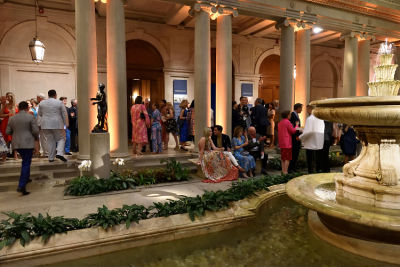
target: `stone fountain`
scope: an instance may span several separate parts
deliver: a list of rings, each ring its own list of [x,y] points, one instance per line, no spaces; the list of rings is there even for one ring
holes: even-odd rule
[[[369,96],[331,99],[322,100],[313,102],[315,106],[314,115],[321,119],[334,122],[338,122],[353,126],[363,146],[360,155],[354,160],[343,166],[343,173],[306,175],[290,181],[287,185],[287,193],[293,199],[311,209],[309,216],[309,224],[312,230],[321,238],[348,251],[371,258],[396,264],[400,263],[400,210],[400,98],[398,94],[400,82],[393,79],[398,65],[392,64],[393,56],[390,45],[386,42],[381,45],[379,52],[379,65],[375,67],[375,82],[369,82]]]

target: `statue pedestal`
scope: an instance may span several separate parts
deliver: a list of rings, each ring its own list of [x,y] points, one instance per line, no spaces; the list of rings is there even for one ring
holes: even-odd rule
[[[98,178],[104,178],[106,179],[110,177],[110,137],[108,132],[103,133],[90,133],[90,159],[92,163],[91,167],[92,171],[92,175]]]

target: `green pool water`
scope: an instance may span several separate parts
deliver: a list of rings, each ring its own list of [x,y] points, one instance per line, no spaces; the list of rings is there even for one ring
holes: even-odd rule
[[[246,226],[192,238],[158,244],[140,248],[135,248],[118,252],[51,265],[64,267],[83,266],[147,266],[151,267],[180,266],[210,266],[214,267],[225,266],[337,266],[360,266],[364,267],[375,266],[395,266],[389,264],[378,262],[349,253],[332,246],[317,238],[309,229],[307,223],[307,209],[292,201],[286,196],[282,196],[272,199],[261,208],[257,221]]]

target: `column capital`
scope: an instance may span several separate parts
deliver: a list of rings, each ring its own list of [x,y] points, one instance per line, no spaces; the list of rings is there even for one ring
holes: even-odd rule
[[[284,18],[280,20],[275,24],[275,28],[278,30],[282,28],[283,27],[288,27],[290,26],[294,28],[294,31],[305,30],[310,29],[313,27],[313,23],[311,22],[293,18]]]
[[[369,33],[365,32],[354,31],[350,31],[350,32],[341,33],[340,38],[340,40],[343,40],[347,37],[357,38],[359,40],[357,41],[364,40],[369,40],[373,41],[375,40],[375,36]]]
[[[201,1],[203,2],[195,3],[193,6],[189,11],[189,14],[193,16],[195,12],[198,12],[203,11],[207,12],[212,20],[214,20],[218,17],[222,15],[232,15],[233,17],[237,17],[238,15],[238,9],[219,4],[218,1]]]

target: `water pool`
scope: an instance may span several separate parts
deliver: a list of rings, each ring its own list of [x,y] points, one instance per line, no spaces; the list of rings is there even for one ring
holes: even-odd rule
[[[293,201],[284,195],[272,199],[261,208],[256,221],[248,224],[247,226],[201,236],[132,249],[60,263],[48,266],[68,267],[81,266],[147,266],[151,267],[180,266],[211,266],[215,267],[224,266],[308,266],[361,266],[365,267],[374,266],[395,266],[389,264],[378,262],[349,253],[328,244],[314,236],[307,226],[307,209]]]

